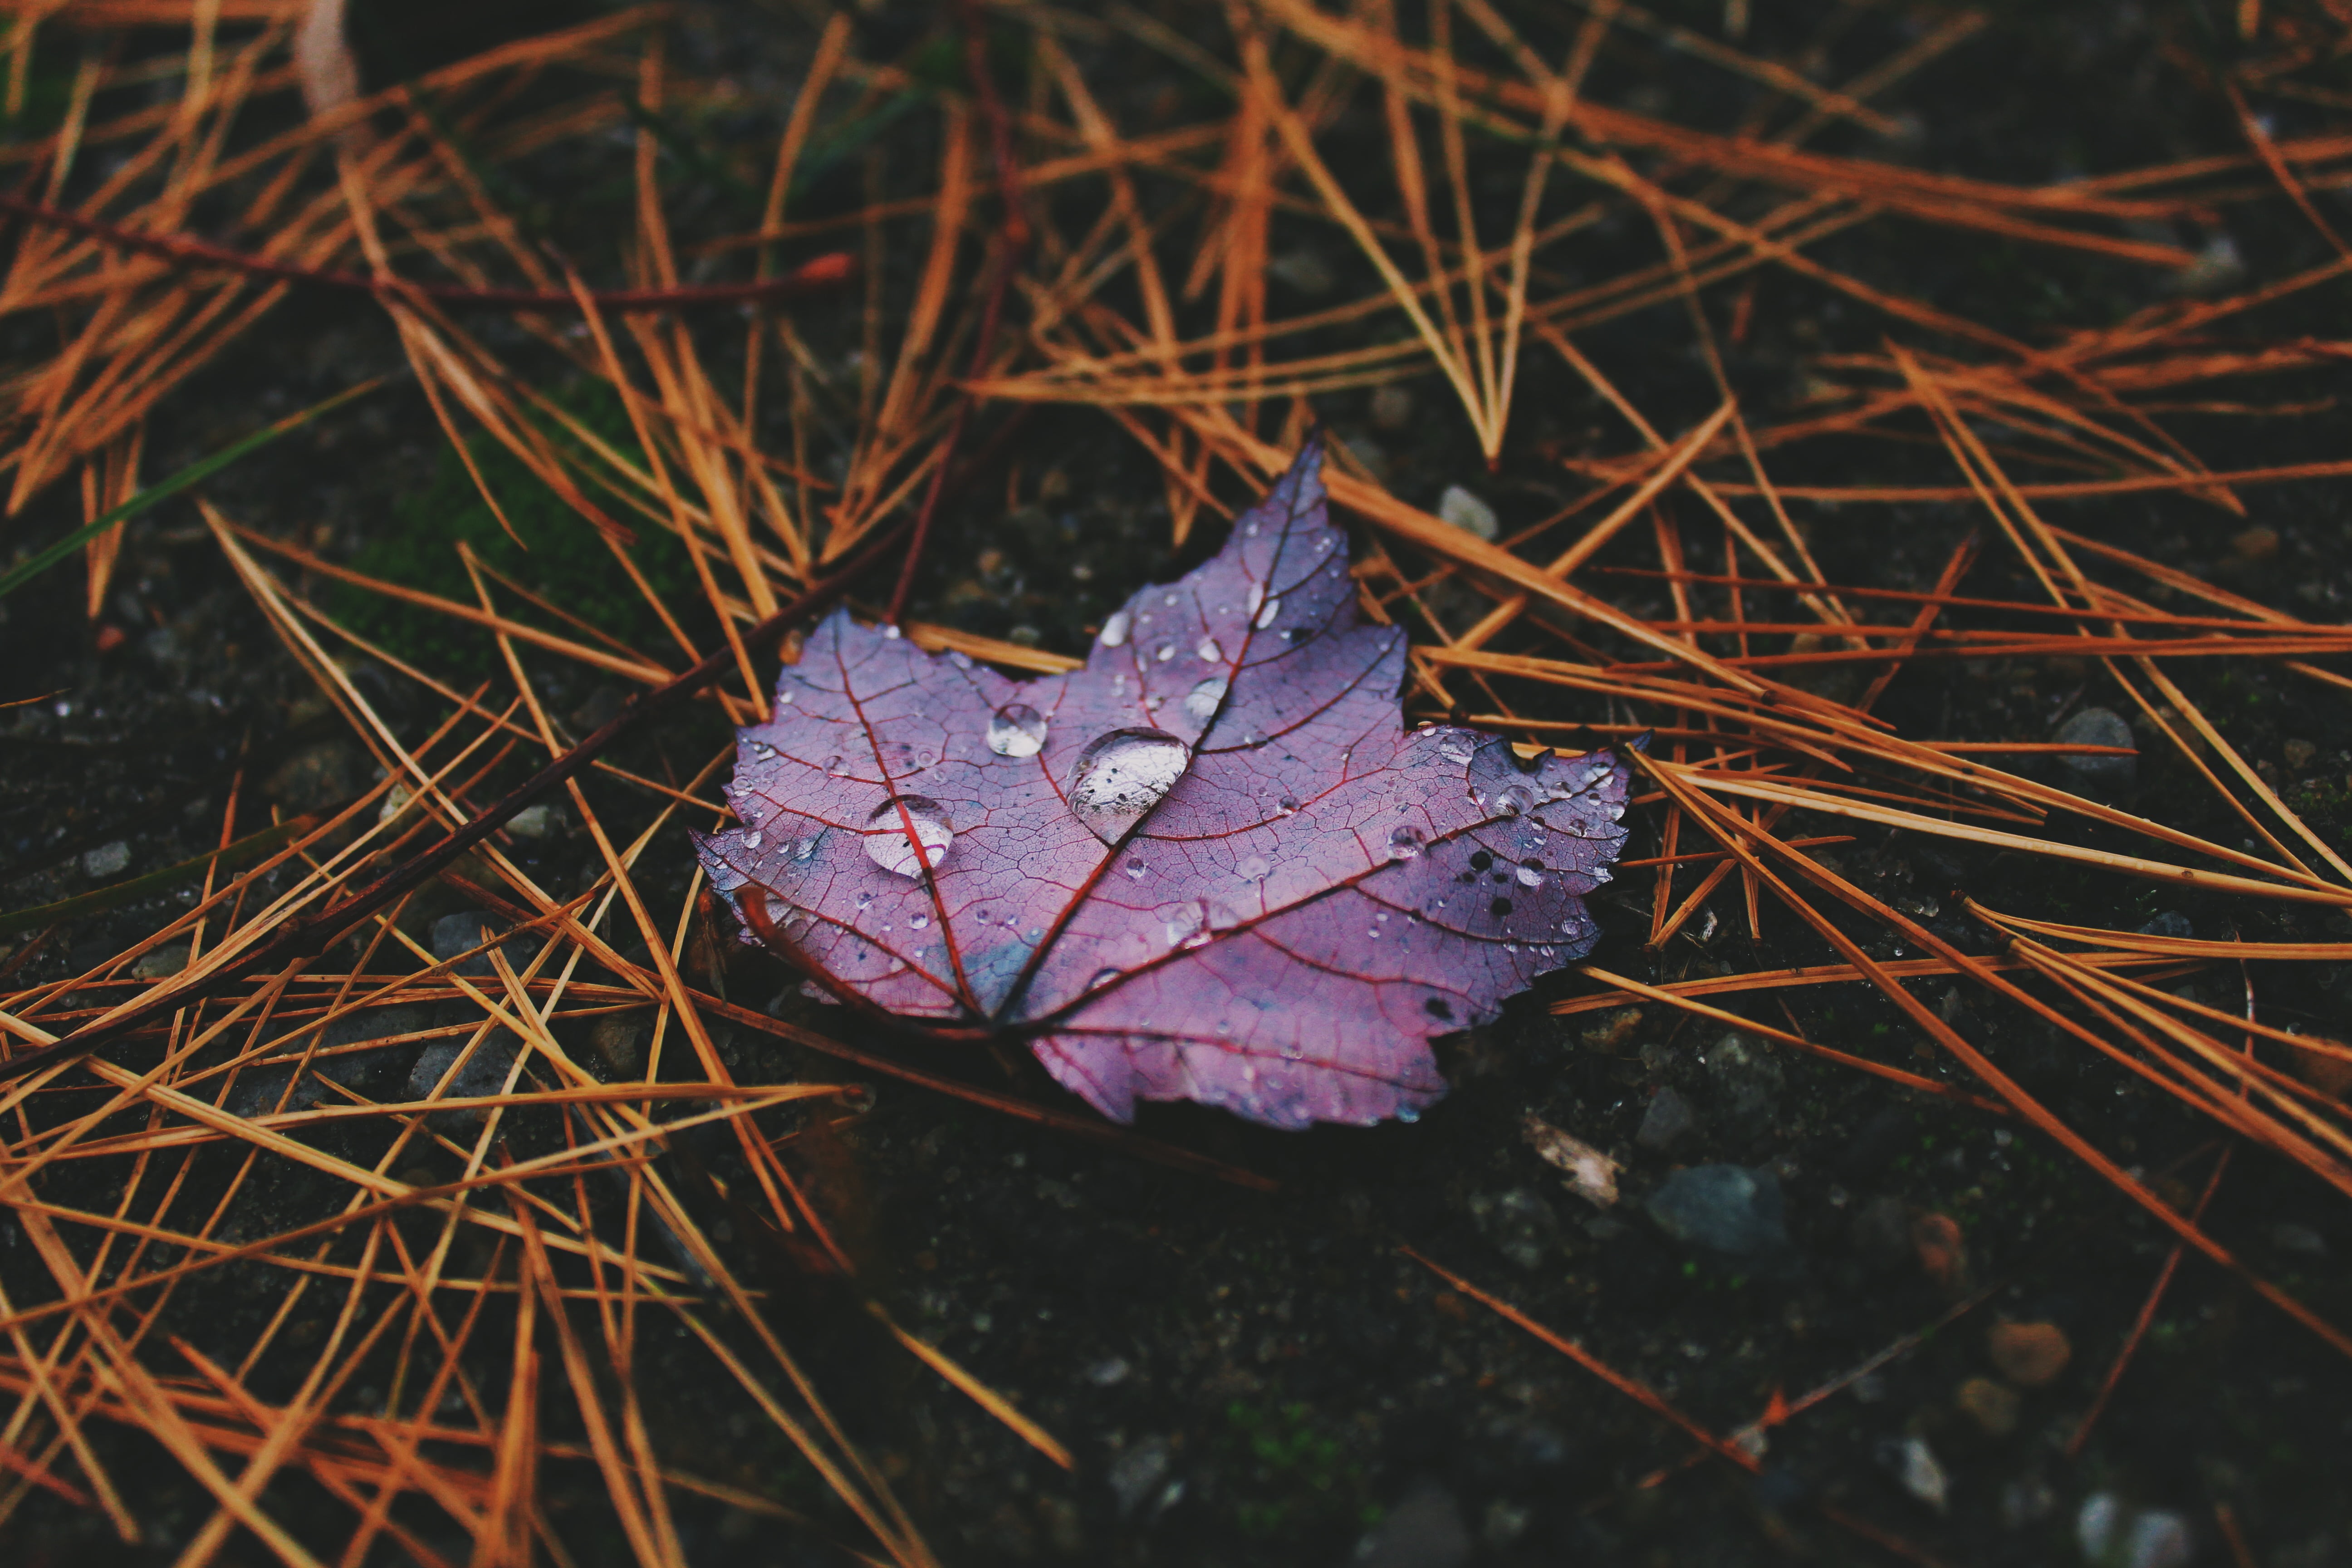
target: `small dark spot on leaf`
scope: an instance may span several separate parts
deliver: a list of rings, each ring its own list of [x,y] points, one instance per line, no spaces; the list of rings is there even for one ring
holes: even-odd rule
[[[1512,901],[1506,898],[1496,898],[1490,905],[1490,912],[1497,918],[1508,916],[1513,910]]]
[[[1494,857],[1488,852],[1481,848],[1471,855],[1469,863],[1475,870],[1485,871],[1494,864]]]
[[[1447,1022],[1453,1022],[1455,1016],[1450,1004],[1445,998],[1433,996],[1426,1000],[1424,1006],[1427,1013],[1435,1017]]]

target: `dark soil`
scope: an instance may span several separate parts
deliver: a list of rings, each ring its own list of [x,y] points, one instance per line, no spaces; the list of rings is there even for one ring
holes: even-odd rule
[[[1178,1174],[887,1080],[857,1129],[798,1155],[881,1299],[1072,1447],[1076,1471],[1058,1471],[956,1393],[864,1341],[839,1303],[809,1299],[779,1323],[880,1454],[945,1562],[1133,1564],[1701,1564],[1888,1559],[1823,1510],[1854,1515],[1954,1564],[2078,1562],[2076,1510],[2097,1491],[2180,1514],[2204,1562],[2229,1562],[2225,1519],[2275,1568],[2352,1563],[2343,1460],[2352,1431],[2352,1367],[2211,1265],[2187,1260],[2080,1456],[2063,1453],[2170,1250],[2169,1234],[2028,1127],[1803,1057],[1726,1051],[1721,1029],[1661,1011],[1549,1015],[1586,983],[1561,979],[1443,1053],[1454,1095],[1417,1124],[1281,1135],[1187,1107],[1147,1109],[1140,1129],[1275,1178],[1272,1195]],[[130,636],[98,653],[72,566],[5,602],[0,699],[58,693],[0,716],[0,903],[22,910],[210,849],[240,772],[246,831],[365,787],[363,755],[269,633],[188,503],[172,502],[133,525],[105,623]],[[2166,55],[2224,50],[2225,7],[2014,7],[1895,95],[1923,134],[1891,154],[1924,166],[2029,183],[2239,148],[2226,108]],[[1024,500],[1008,510],[1002,466],[950,513],[927,563],[915,616],[1068,652],[1139,583],[1190,563],[1170,552],[1163,489],[1148,457],[1091,413],[1042,410],[1018,437]],[[487,539],[423,401],[404,381],[205,487],[229,517],[375,570],[431,573],[415,535]],[[2132,929],[2169,912],[2209,937],[2315,941],[2352,928],[2277,905],[2158,896],[2142,883],[1865,829],[1832,854],[1849,876],[1986,952],[1954,895],[2032,916]],[[1530,356],[1502,467],[1490,477],[1436,377],[1409,384],[1421,414],[1401,431],[1375,427],[1365,393],[1335,394],[1315,412],[1409,500],[1468,483],[1521,526],[1576,492],[1555,457],[1625,447],[1622,426],[1553,359]],[[2179,497],[2054,506],[2055,520],[2316,618],[2352,595],[2352,523],[2334,484],[2247,489],[2245,520]],[[2163,296],[2163,276],[1882,220],[1819,247],[1823,261],[2021,336],[2108,320]],[[401,359],[371,306],[298,294],[163,409],[147,463],[159,475]],[[1933,999],[2048,1107],[2186,1206],[2221,1148],[2212,1127],[2057,1032],[1958,990]],[[2352,726],[2339,694],[2266,668],[2183,661],[2178,679],[2336,845],[2352,817]],[[2335,1323],[2352,1323],[2352,1215],[2308,1175],[2242,1149],[2205,1217],[2210,1232]],[[2093,664],[1916,662],[1879,707],[1910,736],[2040,741],[2085,706],[2128,708]],[[706,1359],[660,1337],[642,1373],[666,1463],[821,1512],[821,1487]],[[203,1492],[142,1438],[100,1433],[156,1544],[125,1553],[101,1521],[38,1497],[0,1535],[0,1557],[21,1563],[163,1562],[210,1510]],[[1755,942],[1734,882],[1696,935],[1648,952],[1649,871],[1601,897],[1604,967],[1649,979],[1829,962],[1830,951],[1768,904]],[[1454,1270],[1726,1434],[1916,1333],[1918,1342],[1769,1437],[1759,1475],[1694,1455],[1691,1440],[1412,1260],[1404,1247]],[[1771,1267],[1740,1266],[1677,1246],[1643,1211],[1672,1170],[1717,1162],[1775,1173],[1793,1247]],[[1874,349],[1888,323],[1784,275],[1764,274],[1731,376],[1756,408],[1782,407],[1827,351]],[[743,84],[739,115],[694,128],[709,147],[771,146],[812,29],[748,6],[682,27],[683,58]],[[1832,581],[1926,589],[1977,519],[1958,506],[1801,510]],[[1579,339],[1661,429],[1685,428],[1716,401],[1680,303],[1622,318]],[[1603,53],[1594,91],[1712,127],[1738,121],[1752,90],[1684,58],[1630,42]],[[2000,1321],[2056,1323],[2074,1359],[1994,1437],[1955,1405]],[[2257,965],[2189,977],[2203,1000],[2320,1031],[2352,1029],[2352,967]],[[1947,1079],[1957,1072],[1867,987],[1786,992],[1807,1036]],[[1913,36],[1902,12],[1760,6],[1750,47],[1793,53],[1822,26],[1829,79],[1845,79]],[[2337,456],[2338,412],[2300,417],[2179,416],[2169,427],[2216,468]],[[87,971],[185,906],[174,893],[1,945],[19,985]],[[1134,130],[1211,90],[1130,42],[1071,40],[1108,110]],[[759,1515],[681,1494],[676,1506],[695,1563],[833,1563]],[[225,1271],[174,1303],[180,1331],[235,1354],[275,1305],[282,1276]],[[2231,844],[2244,830],[2187,766],[2150,747],[2121,796],[2141,814]],[[1624,1201],[1605,1215],[1571,1194],[1520,1135],[1530,1112],[1624,1159]],[[2226,233],[2263,278],[2319,261],[2325,245],[2284,203],[2229,208]],[[1801,447],[1775,476],[1840,483],[1938,473],[1933,451],[1857,442]],[[592,1466],[550,1465],[547,1510],[583,1563],[623,1561]],[[719,979],[731,997],[823,1029],[846,1028],[768,958],[740,952]],[[725,737],[711,709],[624,748],[630,767],[687,776]],[[2242,340],[2342,333],[2342,284],[2231,324]],[[379,628],[467,686],[494,672],[487,643],[390,620]],[[1587,279],[1653,260],[1655,235],[1628,213],[1568,253]],[[1283,218],[1275,254],[1314,256],[1341,299],[1372,282],[1332,230]],[[683,153],[666,177],[698,231],[749,226],[741,192],[701,184]],[[323,1196],[290,1168],[247,1190],[249,1236],[308,1218]],[[645,861],[644,891],[665,921],[685,895],[692,856],[677,826]],[[839,1071],[741,1030],[727,1038],[746,1080]],[[867,49],[936,47],[928,7],[863,9]],[[1909,1232],[1929,1214],[1958,1222],[1966,1279],[1931,1279]],[[1696,1130],[1664,1152],[1633,1142],[1654,1095],[1671,1087],[1696,1110]],[[913,113],[885,132],[892,180],[925,178],[937,117]],[[358,679],[411,735],[441,711],[395,676],[362,665]],[[531,850],[544,886],[580,886],[595,857],[576,832]],[[2034,590],[1995,537],[1962,592],[2030,600]],[[62,485],[9,534],[24,550],[80,521]],[[855,312],[809,312],[802,331],[830,363],[857,345]],[[1900,1474],[1912,1438],[1948,1473],[1948,1507],[1920,1501]],[[335,1506],[292,1486],[273,1506],[333,1548]],[[863,192],[854,157],[815,182],[811,211],[852,207]],[[548,667],[559,711],[610,700],[596,680]],[[0,1281],[16,1293],[37,1269],[13,1226],[0,1239]],[[616,834],[649,817],[646,798],[596,784]],[[2334,372],[2263,389],[2280,402],[2342,397]],[[1335,131],[1335,167],[1379,135],[1369,110]],[[994,1087],[992,1064],[880,1041]],[[1525,691],[1525,713],[1598,721],[1605,713]],[[58,1202],[100,1202],[91,1172],[43,1189]],[[1207,7],[1156,6],[1223,48]],[[1641,807],[1628,855],[1658,854],[1655,808]],[[2326,123],[2319,109],[2280,101],[2281,134]],[[1610,589],[1637,612],[1668,613],[1628,577]],[[2276,530],[2275,554],[2232,547],[2250,525]],[[436,889],[417,922],[468,904]],[[2121,844],[2062,820],[2053,835]]]

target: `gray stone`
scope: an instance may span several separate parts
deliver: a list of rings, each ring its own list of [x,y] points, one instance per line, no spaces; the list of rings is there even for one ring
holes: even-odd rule
[[[1479,496],[1459,485],[1449,485],[1439,500],[1438,515],[1444,521],[1484,541],[1493,542],[1499,531],[1499,521],[1493,508]]]
[[[83,873],[93,879],[104,879],[117,876],[128,868],[131,858],[130,847],[124,840],[113,840],[88,851],[80,858]]]
[[[1642,1147],[1659,1152],[1668,1151],[1695,1130],[1696,1117],[1685,1098],[1672,1086],[1660,1089],[1648,1106],[1635,1136],[1635,1142]]]
[[[2137,1510],[2111,1492],[2101,1491],[2086,1499],[2076,1517],[2076,1538],[2085,1562],[2096,1568],[2186,1568],[2195,1555],[2195,1545],[2183,1517],[2165,1510]]]
[[[1647,1213],[1670,1237],[1738,1259],[1766,1259],[1787,1254],[1790,1248],[1779,1179],[1769,1170],[1725,1163],[1687,1168],[1672,1173],[1646,1203]]]
[[[541,842],[556,837],[562,829],[562,819],[553,807],[545,804],[537,804],[526,807],[515,815],[507,825],[507,831],[513,837],[526,842]]]
[[[1454,1495],[1436,1481],[1424,1479],[1416,1483],[1358,1543],[1351,1560],[1356,1568],[1459,1568],[1469,1560],[1475,1545]]]
[[[331,741],[309,746],[290,756],[273,772],[261,786],[265,796],[296,812],[309,812],[321,809],[359,794],[364,775],[364,759],[355,747],[344,741]]]
[[[1165,1439],[1156,1436],[1147,1436],[1131,1445],[1109,1468],[1107,1479],[1121,1518],[1130,1518],[1149,1500],[1160,1493],[1171,1468],[1171,1451]]]
[[[192,951],[191,943],[185,941],[163,945],[150,952],[133,964],[131,973],[134,978],[144,980],[157,980],[179,973],[186,968]]]
[[[2059,730],[2054,739],[2060,743],[2133,748],[2137,742],[2131,727],[2122,716],[2108,709],[2094,707],[2076,711]],[[2119,793],[2132,789],[2137,778],[2137,758],[2125,756],[2063,756],[2059,761],[2076,784],[2095,792]]]
[[[1782,1068],[1766,1046],[1736,1031],[1723,1036],[1704,1059],[1721,1112],[1747,1129],[1769,1128],[1775,1119],[1779,1094],[1784,1082]]]
[[[446,962],[480,945],[505,927],[505,921],[483,911],[467,910],[445,916],[435,921],[429,934],[429,947],[436,961]],[[488,950],[455,965],[455,973],[470,977],[495,973]],[[530,960],[523,941],[520,939],[499,944],[510,965],[520,970]]]
[[[471,1098],[502,1093],[517,1054],[512,1039],[495,1035],[481,1040],[441,1094],[442,1099]],[[407,1098],[420,1101],[432,1093],[467,1047],[467,1040],[437,1040],[420,1052],[407,1081]],[[480,1116],[480,1111],[456,1113],[467,1120]]]
[[[2179,940],[2193,940],[2195,933],[2193,924],[2186,916],[2171,910],[2159,912],[2137,929],[2137,933]]]
[[[1318,252],[1306,247],[1287,252],[1272,259],[1265,268],[1267,274],[1301,294],[1317,297],[1328,293],[1336,282],[1329,266]]]
[[[1376,389],[1370,396],[1369,410],[1370,420],[1376,428],[1391,434],[1403,430],[1412,421],[1416,400],[1411,389],[1402,384],[1389,384]]]
[[[1471,1198],[1469,1207],[1481,1233],[1504,1256],[1522,1268],[1534,1271],[1557,1253],[1561,1242],[1561,1232],[1556,1213],[1542,1196],[1524,1187],[1492,1195],[1481,1194]]]

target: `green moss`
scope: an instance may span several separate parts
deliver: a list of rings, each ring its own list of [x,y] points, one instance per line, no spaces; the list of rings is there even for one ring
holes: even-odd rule
[[[350,563],[361,573],[470,605],[476,596],[457,546],[467,542],[485,563],[603,630],[635,644],[659,633],[659,620],[589,524],[494,438],[484,435],[468,443],[484,483],[506,512],[513,535],[501,526],[455,450],[444,446],[430,482],[394,502],[392,527],[374,533]],[[350,584],[340,584],[330,603],[342,623],[402,658],[431,668],[478,670],[494,655],[490,637],[467,623]],[[653,524],[640,524],[631,555],[649,584],[667,600],[679,599],[697,588],[683,545]],[[564,399],[573,416],[617,451],[642,460],[618,397],[600,386],[592,394]],[[494,586],[501,609],[520,619],[561,627]],[[562,448],[579,449],[568,435],[548,431]]]
[[[1362,1513],[1363,1467],[1347,1456],[1340,1442],[1316,1425],[1308,1406],[1299,1402],[1260,1405],[1236,1399],[1227,1406],[1227,1446],[1246,1495],[1236,1503],[1236,1520],[1244,1533],[1261,1539],[1279,1533],[1357,1520]]]

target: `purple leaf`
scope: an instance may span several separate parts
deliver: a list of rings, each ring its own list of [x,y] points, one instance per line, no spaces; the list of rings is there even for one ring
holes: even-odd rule
[[[1503,999],[1590,951],[1599,934],[1581,898],[1604,879],[1622,846],[1628,770],[1608,751],[1519,763],[1507,742],[1464,728],[1402,725],[1402,631],[1360,624],[1343,537],[1329,522],[1313,441],[1263,501],[1242,517],[1220,554],[1176,583],[1147,588],[1107,621],[1083,669],[1024,683],[835,614],[780,675],[772,720],[742,731],[730,800],[742,826],[698,840],[709,876],[753,933],[764,930],[841,992],[907,1017],[1020,1034],[1057,1080],[1116,1120],[1130,1120],[1135,1100],[1193,1099],[1278,1127],[1412,1118],[1444,1092],[1427,1040],[1495,1016]]]

